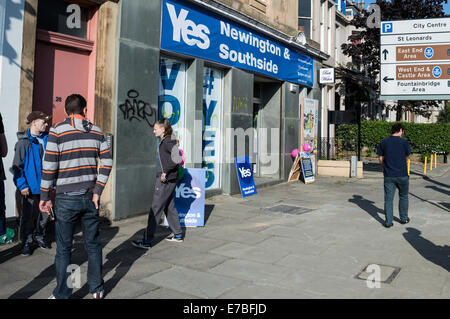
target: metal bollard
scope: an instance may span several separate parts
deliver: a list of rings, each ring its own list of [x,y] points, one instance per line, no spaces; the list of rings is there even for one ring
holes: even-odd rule
[[[425,157],[424,165],[424,169],[423,174],[426,175],[427,160],[427,157]]]
[[[410,158],[408,158],[407,163],[408,167],[407,165],[408,173],[408,177],[410,174]]]

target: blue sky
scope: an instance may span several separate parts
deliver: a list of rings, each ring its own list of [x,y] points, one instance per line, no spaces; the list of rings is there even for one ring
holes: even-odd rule
[[[444,2],[444,10],[446,14],[450,14],[450,0],[449,0],[446,5]],[[366,6],[366,8],[369,4],[374,3],[377,1],[375,0],[365,0]]]

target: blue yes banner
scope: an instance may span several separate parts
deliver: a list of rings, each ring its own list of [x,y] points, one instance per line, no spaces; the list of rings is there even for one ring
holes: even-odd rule
[[[236,157],[235,162],[236,160],[236,166],[239,183],[241,191],[242,197],[246,197],[252,195],[257,194],[256,188],[253,177],[251,166],[249,162],[249,156],[243,157]]]
[[[181,0],[163,0],[161,39],[161,49],[181,53],[206,59],[234,67],[262,73],[278,79],[311,87],[313,86],[313,60],[310,56],[290,49],[279,42],[262,36],[232,21]]]
[[[178,183],[175,190],[175,205],[178,211],[181,226],[192,227],[204,226],[205,194],[206,169],[196,169],[190,168],[188,169],[184,169],[184,176]]]

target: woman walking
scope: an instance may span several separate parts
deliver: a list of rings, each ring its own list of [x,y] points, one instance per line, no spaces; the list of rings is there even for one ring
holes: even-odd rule
[[[136,248],[149,249],[158,224],[159,224],[163,211],[167,208],[166,216],[173,235],[166,238],[167,241],[181,242],[183,241],[182,231],[177,210],[174,203],[175,197],[175,189],[178,178],[178,164],[173,160],[181,157],[176,140],[172,138],[173,131],[169,121],[166,119],[155,123],[154,132],[155,136],[161,140],[157,148],[157,157],[155,189],[151,208],[148,218],[148,224],[144,234],[143,239],[131,241]]]

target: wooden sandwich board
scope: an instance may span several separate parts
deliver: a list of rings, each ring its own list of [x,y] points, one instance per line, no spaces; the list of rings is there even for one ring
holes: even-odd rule
[[[300,179],[306,184],[311,183],[315,181],[314,170],[314,159],[309,153],[305,152],[299,152],[293,164],[288,178],[288,182],[296,181]]]
[[[288,178],[288,182],[295,181],[299,180],[301,172],[300,153],[300,151],[297,155],[295,160],[290,171],[289,177]]]

